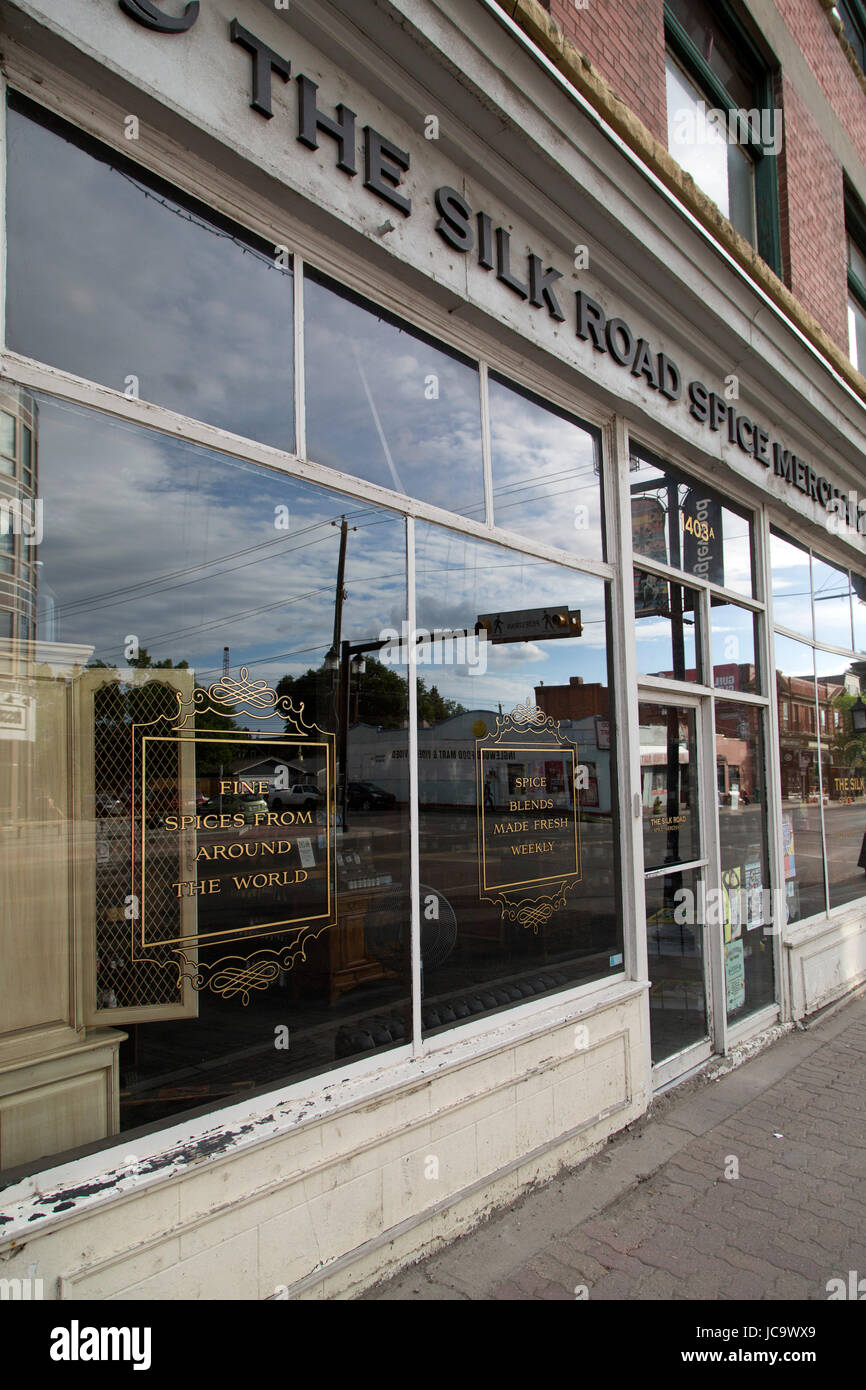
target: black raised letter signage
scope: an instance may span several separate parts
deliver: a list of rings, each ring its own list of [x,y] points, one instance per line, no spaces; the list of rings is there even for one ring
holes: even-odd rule
[[[273,72],[277,72],[284,82],[289,80],[291,73],[290,62],[282,57],[243,27],[235,18],[230,25],[230,37],[232,42],[239,45],[251,54],[253,59],[251,107],[269,120],[273,117],[271,76]]]
[[[182,33],[188,31],[196,21],[200,7],[199,0],[190,0],[181,16],[175,17],[167,15],[150,0],[119,0],[119,4],[124,13],[144,26],[162,33]]]

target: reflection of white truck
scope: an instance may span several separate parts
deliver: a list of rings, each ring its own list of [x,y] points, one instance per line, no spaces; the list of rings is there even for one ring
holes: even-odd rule
[[[322,797],[316,786],[306,783],[296,783],[287,788],[274,788],[268,793],[267,802],[268,810],[299,809],[311,811],[317,810],[322,801]]]

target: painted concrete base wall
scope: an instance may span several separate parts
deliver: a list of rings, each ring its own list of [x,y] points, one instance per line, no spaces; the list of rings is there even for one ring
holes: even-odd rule
[[[860,911],[851,915],[827,919],[792,932],[785,941],[789,978],[791,1015],[795,1020],[806,1016],[842,997],[866,979],[866,921]]]
[[[580,1017],[587,1035],[576,1035],[574,1017],[451,1064],[444,1055],[438,1069],[342,1113],[304,1123],[228,1156],[201,1158],[167,1177],[131,1179],[127,1190],[104,1193],[65,1215],[43,1205],[39,1221],[28,1218],[0,1248],[4,1277],[42,1278],[46,1298],[105,1299],[335,1298],[348,1296],[443,1240],[450,1239],[531,1184],[586,1156],[606,1137],[640,1115],[648,1104],[644,992],[631,986],[624,997]]]

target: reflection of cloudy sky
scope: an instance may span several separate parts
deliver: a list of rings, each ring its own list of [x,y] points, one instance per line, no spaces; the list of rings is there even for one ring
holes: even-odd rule
[[[808,636],[812,637],[812,625],[810,605],[810,570],[808,553],[772,533],[771,538],[771,559],[774,621],[784,626]]]
[[[519,644],[486,644],[487,676],[471,676],[465,667],[419,663],[419,672],[444,695],[470,707],[502,705],[509,708],[526,698],[542,680],[547,685],[568,684],[571,676],[582,676],[586,683],[607,681],[603,581],[545,561],[539,561],[423,523],[416,528],[417,545],[416,574],[418,623],[422,628],[452,629],[473,628],[480,614],[567,605],[582,612],[583,636],[575,639],[536,640]]]
[[[755,660],[755,638],[754,617],[750,611],[726,603],[711,607],[711,637],[713,665],[744,664],[753,664]]]
[[[805,644],[777,634],[774,639],[775,655],[775,663],[777,671],[787,677],[800,677],[811,678],[814,670],[813,649]]]
[[[278,679],[319,665],[332,640],[339,529],[329,523],[345,511],[358,529],[348,536],[343,638],[367,640],[405,616],[405,546],[403,521],[370,507],[360,507],[323,490],[167,437],[42,397],[39,412],[39,468],[45,535],[41,548],[40,593],[43,608],[51,590],[57,609],[57,640],[91,644],[96,658],[122,667],[124,637],[134,633],[155,659],[186,660],[204,683],[219,677],[224,645],[230,646],[232,672],[245,663],[256,678]],[[275,529],[275,508],[289,506],[290,531]]]
[[[491,378],[489,387],[495,524],[584,556],[602,558],[601,494],[594,437],[587,431]],[[576,506],[586,507],[586,514],[575,512]]]
[[[293,341],[291,276],[257,251],[242,246],[175,204],[167,208],[125,175],[15,111],[9,111],[7,328],[11,348],[122,391],[128,374],[138,376],[141,397],[243,435],[284,448],[293,447]]]
[[[774,534],[771,538],[771,554],[774,621],[806,636],[812,636],[812,617],[809,594],[814,593],[814,637],[820,642],[850,649],[852,644],[850,587],[848,572],[817,557],[812,557],[811,578],[808,552]],[[853,603],[856,641],[863,641],[866,635],[862,629],[861,604],[855,593]]]
[[[666,617],[655,617],[637,618],[635,626],[636,632],[637,669],[639,674],[653,675],[672,672],[673,666],[672,624]],[[695,629],[693,623],[693,615],[684,615],[684,660],[686,669],[694,669],[696,664],[695,653]]]
[[[309,275],[305,282],[305,367],[308,456],[316,461],[462,514],[483,518],[483,481],[479,383],[477,370],[327,288]],[[427,379],[437,377],[439,398],[426,399]]]
[[[850,584],[847,571],[839,569],[813,556],[812,579],[815,609],[814,616],[816,640],[850,649],[852,644],[850,603]]]

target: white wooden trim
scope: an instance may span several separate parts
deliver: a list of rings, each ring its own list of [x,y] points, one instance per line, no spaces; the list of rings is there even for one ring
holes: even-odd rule
[[[422,1026],[421,991],[420,845],[420,816],[419,812],[417,673],[413,647],[409,645],[407,678],[409,695],[408,730],[410,823],[410,863],[411,999],[413,1056],[420,1057],[424,1050]],[[416,576],[415,527],[414,518],[408,517],[405,522],[407,570],[407,618],[410,633],[416,632]]]
[[[624,419],[620,418],[604,432],[602,443],[602,475],[605,481],[605,505],[607,553],[619,562],[617,579],[611,586],[609,650],[613,669],[609,673],[609,687],[613,685],[613,727],[615,731],[618,811],[620,839],[620,909],[622,914],[624,966],[631,979],[648,980],[645,905],[642,881],[642,843],[639,839],[640,812],[636,818],[633,800],[634,788],[640,788],[639,742],[631,732],[637,729],[637,685],[634,625],[633,580],[631,566],[623,562],[632,546],[631,516],[627,488],[628,433]]]
[[[485,522],[488,527],[493,527],[495,518],[492,469],[492,429],[489,404],[489,388],[488,363],[482,359],[479,363],[479,385],[482,435],[482,452]]]
[[[415,517],[532,556],[608,580],[614,576],[613,565],[590,557],[581,557],[518,534],[486,525],[314,462],[234,434],[148,402],[127,398],[123,393],[7,351],[0,359],[0,378],[87,407],[221,453],[263,465],[277,471],[401,514]]]
[[[306,440],[306,392],[304,334],[304,292],[305,264],[301,256],[295,255],[292,260],[293,270],[294,340],[294,389],[295,455],[300,458],[306,458],[307,451]]]

